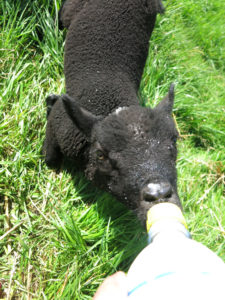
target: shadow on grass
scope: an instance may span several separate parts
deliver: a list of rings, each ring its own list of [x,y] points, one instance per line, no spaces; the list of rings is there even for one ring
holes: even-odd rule
[[[107,244],[106,248],[108,253],[117,253],[113,261],[114,265],[110,263],[112,271],[119,269],[126,271],[137,254],[147,245],[147,237],[145,229],[140,223],[135,214],[126,207],[110,194],[100,190],[89,181],[85,177],[82,171],[82,164],[75,167],[68,161],[63,163],[62,169],[71,176],[75,188],[77,192],[77,197],[88,207],[85,209],[81,207],[82,217],[72,217],[85,241],[86,247],[91,248],[98,241],[100,241],[98,247],[101,248],[103,243]],[[75,210],[79,210],[79,203],[75,202],[73,206]],[[86,234],[82,234],[82,231],[86,232]]]

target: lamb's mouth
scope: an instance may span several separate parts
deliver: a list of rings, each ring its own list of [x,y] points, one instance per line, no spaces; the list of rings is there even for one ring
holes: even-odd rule
[[[136,208],[134,212],[140,220],[144,227],[145,227],[146,217],[147,219],[147,213],[150,208],[159,203],[170,202],[168,203],[173,203],[177,205],[182,209],[182,207],[178,195],[174,194],[170,197],[162,198],[160,198],[154,201],[146,201],[142,199],[140,200],[138,208],[137,209]]]

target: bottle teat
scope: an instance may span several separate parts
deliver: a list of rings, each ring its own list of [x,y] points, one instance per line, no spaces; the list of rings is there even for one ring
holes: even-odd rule
[[[147,223],[146,221],[147,232],[149,232],[149,231],[153,224],[154,224],[159,221],[165,221],[173,220],[177,221],[185,226],[186,230],[187,229],[187,225],[184,217],[180,208],[176,205],[172,203],[164,202],[166,203],[160,203],[155,205],[151,208],[149,210],[147,214]]]

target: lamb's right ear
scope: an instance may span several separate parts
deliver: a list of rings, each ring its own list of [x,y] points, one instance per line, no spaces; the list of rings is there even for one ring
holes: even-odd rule
[[[172,114],[172,111],[174,103],[174,91],[175,85],[173,82],[170,86],[168,94],[164,98],[164,99],[160,101],[158,105],[154,108],[154,110],[160,112],[160,113],[164,112],[168,114]]]
[[[93,126],[100,118],[94,115],[88,111],[80,107],[76,102],[76,101],[69,96],[65,94],[66,95],[62,95],[62,100],[64,107],[66,111],[80,131],[86,135],[88,137],[90,137]]]

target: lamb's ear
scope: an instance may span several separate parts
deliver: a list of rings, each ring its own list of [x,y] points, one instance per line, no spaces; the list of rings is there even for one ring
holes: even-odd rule
[[[55,103],[60,97],[61,96],[54,94],[49,95],[46,99],[47,111],[47,119],[49,115],[53,106]]]
[[[165,10],[161,0],[142,0],[145,7],[147,11],[147,13],[152,14],[154,15],[158,13],[163,14]]]
[[[165,113],[171,114],[172,112],[174,101],[174,89],[175,85],[172,83],[170,86],[168,94],[165,97],[154,109],[156,111],[163,112],[167,112]]]
[[[88,137],[90,137],[91,133],[94,123],[98,121],[100,118],[94,115],[88,111],[80,107],[76,102],[76,101],[69,96],[65,94],[66,95],[62,95],[62,101],[65,109],[68,114],[75,124],[80,130],[83,133]]]

